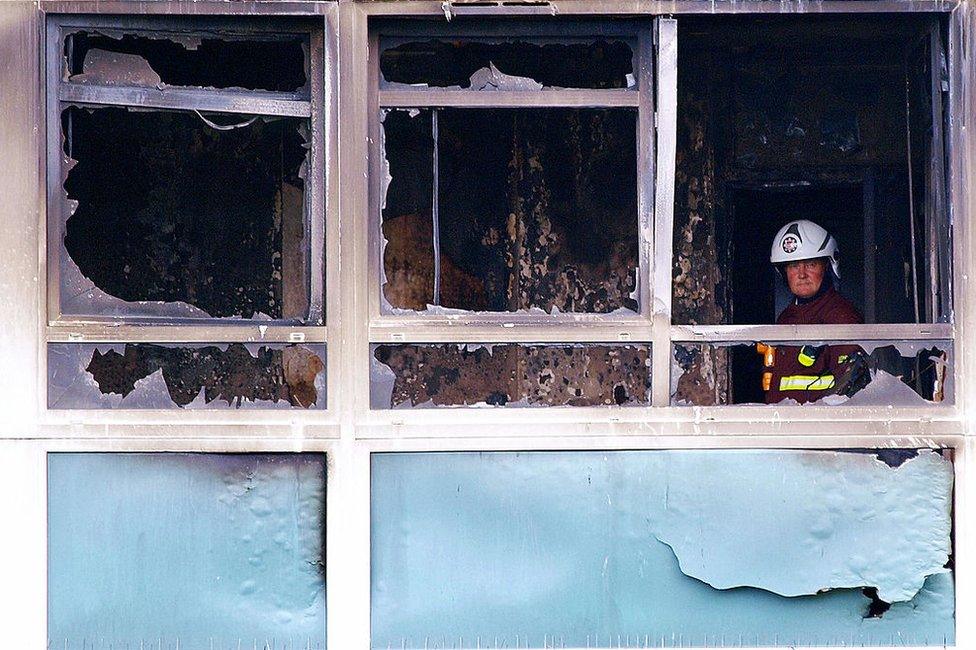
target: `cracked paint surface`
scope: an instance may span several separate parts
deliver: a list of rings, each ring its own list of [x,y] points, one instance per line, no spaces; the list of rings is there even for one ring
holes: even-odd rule
[[[736,474],[740,469],[723,454],[676,454],[667,462],[676,479],[668,481],[666,508],[654,536],[671,547],[683,572],[721,590],[750,585],[785,596],[811,595],[826,589],[875,587],[881,600],[891,603],[911,600],[929,576],[945,572],[950,552],[952,465],[939,454],[924,449],[918,456],[893,469],[872,455],[822,452],[732,452],[745,463],[763,467],[761,472]],[[748,526],[728,517],[734,513],[748,513]],[[684,478],[696,474],[707,476],[707,480]]]
[[[603,647],[773,645],[924,645],[954,642],[953,575],[943,569],[950,546],[951,462],[926,449],[894,469],[870,453],[788,450],[713,451],[400,454],[375,454],[372,466],[372,642],[374,647],[492,647],[496,641],[513,647],[517,634],[522,647]],[[881,616],[862,587],[872,586],[894,603]],[[687,574],[702,564],[701,576],[729,588],[718,589]],[[670,547],[658,538],[674,543],[681,565]],[[788,598],[774,591],[801,594]]]
[[[49,455],[49,593],[48,634],[51,647],[98,647],[149,647],[158,644],[192,650],[251,648],[324,648],[326,623],[324,560],[325,456],[307,454],[60,454]]]

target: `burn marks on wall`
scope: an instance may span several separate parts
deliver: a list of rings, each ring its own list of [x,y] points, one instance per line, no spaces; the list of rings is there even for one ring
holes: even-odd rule
[[[389,310],[458,309],[472,311],[525,311],[609,313],[618,310],[636,311],[638,248],[636,164],[636,113],[625,109],[441,109],[417,111],[387,111],[383,124],[389,181],[383,213],[383,234],[387,242],[382,257],[385,282],[382,291]]]
[[[374,346],[372,353],[371,407],[378,408],[430,406],[585,406],[648,405],[650,401],[650,346],[635,345],[398,344]]]
[[[307,153],[304,121],[236,115],[207,116],[190,112],[133,111],[122,108],[84,109],[70,106],[62,115],[65,153],[73,162],[63,185],[69,201],[77,205],[65,222],[64,250],[79,274],[90,281],[99,292],[124,303],[185,303],[187,316],[201,315],[219,318],[301,319],[308,311],[308,242],[305,232],[304,167]],[[103,310],[93,296],[73,294],[63,285],[62,305],[67,313],[96,314]]]
[[[50,408],[176,408],[205,409],[250,407],[273,408],[325,408],[325,348],[320,346],[231,343],[220,345],[134,343],[118,344],[69,344],[49,344],[48,351],[49,380],[48,403]]]

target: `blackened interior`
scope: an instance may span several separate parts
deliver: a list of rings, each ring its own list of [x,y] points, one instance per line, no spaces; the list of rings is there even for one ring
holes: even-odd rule
[[[300,244],[304,181],[298,175],[306,154],[299,119],[255,120],[250,125],[226,131],[215,130],[194,113],[150,111],[135,112],[116,108],[90,110],[72,107],[61,113],[66,153],[77,162],[63,183],[69,198],[79,202],[76,211],[66,221],[64,242],[69,255],[84,275],[109,295],[127,301],[184,301],[216,317],[252,317],[260,312],[276,319],[299,316],[285,311],[287,281],[308,297],[302,278],[282,277],[283,260],[302,255]],[[283,232],[294,231],[289,222],[298,220],[298,235],[283,245]],[[247,116],[230,115],[211,118],[227,123],[247,121]]]
[[[916,322],[915,301],[919,303],[919,320],[930,323],[947,317],[948,269],[933,280],[929,270],[936,267],[926,250],[929,240],[949,251],[948,232],[929,228],[926,221],[941,218],[926,208],[934,146],[933,108],[942,98],[932,96],[932,31],[940,26],[931,16],[758,16],[684,17],[679,21],[677,145],[675,200],[673,317],[676,324],[772,324],[790,297],[768,260],[773,234],[790,219],[810,219],[832,230],[840,245],[841,289],[871,323]],[[925,299],[933,283],[940,295],[933,303]]]
[[[306,57],[301,38],[296,36],[267,39],[241,39],[221,38],[213,34],[203,35],[198,45],[192,49],[178,40],[167,39],[163,33],[153,37],[132,33],[125,34],[120,38],[113,38],[96,32],[80,31],[67,35],[65,46],[69,75],[82,74],[86,54],[93,49],[138,55],[144,58],[165,84],[176,86],[191,86],[221,88],[237,87],[246,89],[288,92],[298,91],[306,86]]]
[[[638,310],[635,292],[638,257],[636,141],[636,113],[628,109],[444,109],[437,111],[441,306],[466,310],[513,311],[536,308],[548,311],[605,313],[619,309]],[[432,180],[433,175],[432,110],[414,113],[391,111],[384,121],[386,155],[392,179],[384,212],[386,298],[394,308],[421,309],[433,302]]]
[[[531,78],[544,86],[553,87],[610,89],[628,87],[628,74],[633,74],[633,51],[628,43],[617,40],[600,40],[584,43],[537,43],[518,40],[503,42],[487,42],[443,39],[410,42],[383,50],[379,61],[384,81],[408,84],[426,84],[433,87],[457,86],[468,89],[471,74],[492,64],[504,74]]]

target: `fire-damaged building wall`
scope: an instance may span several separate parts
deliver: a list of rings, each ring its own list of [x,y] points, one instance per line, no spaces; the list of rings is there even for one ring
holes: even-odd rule
[[[908,161],[918,168],[926,155],[925,130],[912,151],[908,133],[924,129],[924,86],[930,72],[925,61],[913,52],[919,41],[927,39],[932,22],[924,17],[803,18],[741,16],[716,18],[688,16],[679,21],[677,144],[673,244],[673,323],[709,325],[773,323],[790,296],[769,262],[769,249],[774,233],[790,219],[809,219],[826,227],[839,240],[841,260],[840,290],[861,310],[867,322],[914,322],[939,318],[932,310],[912,308],[926,289],[924,201],[925,175],[917,168],[911,193]],[[705,347],[682,357],[681,364],[690,365],[678,385],[678,399],[701,405],[737,401],[730,393],[728,348]]]
[[[314,287],[320,253],[313,244],[319,229],[313,216],[316,193],[308,177],[315,141],[311,105],[310,44],[308,33],[256,33],[242,25],[222,31],[209,24],[168,21],[163,31],[158,20],[120,30],[105,21],[93,20],[90,27],[60,28],[58,43],[48,42],[51,76],[59,84],[48,96],[50,184],[49,255],[58,261],[58,311],[51,319],[254,319],[314,323],[320,318],[321,287]]]
[[[108,297],[101,301],[71,290],[71,273],[66,273],[62,304],[66,313],[97,315],[113,311],[109,304],[150,302],[185,303],[185,316],[298,319],[308,312],[304,192],[300,171],[306,156],[300,119],[272,120],[233,115],[204,119],[190,112],[134,111],[121,108],[86,109],[70,107],[62,114],[66,154],[73,162],[64,184],[68,199],[78,204],[65,223],[65,267],[74,269]]]
[[[649,405],[651,383],[650,348],[644,345],[403,344],[374,346],[371,375],[371,407],[378,408],[429,406],[574,406]]]
[[[637,252],[636,115],[632,110],[582,109],[442,109],[435,111],[389,111],[383,119],[384,139],[390,177],[383,215],[385,299],[392,309],[425,310],[429,305],[474,311],[612,312],[616,310],[636,311]]]
[[[48,345],[48,407],[54,409],[136,409],[305,408],[325,409],[326,405],[325,345],[258,344],[254,343],[208,344],[108,343],[102,344],[56,343]]]

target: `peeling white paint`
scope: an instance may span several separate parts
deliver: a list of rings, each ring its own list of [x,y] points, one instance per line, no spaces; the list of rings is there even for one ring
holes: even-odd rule
[[[839,452],[763,452],[766,462],[752,463],[753,471],[744,474],[743,463],[730,463],[726,454],[699,455],[691,462],[678,454],[671,458],[667,507],[653,527],[656,538],[672,547],[683,572],[721,590],[745,586],[761,588],[783,596],[811,595],[834,588],[876,587],[881,600],[892,603],[913,599],[928,576],[945,572],[950,551],[952,464],[935,452],[925,450],[895,469],[871,455]],[[743,461],[751,452],[742,452]]]

